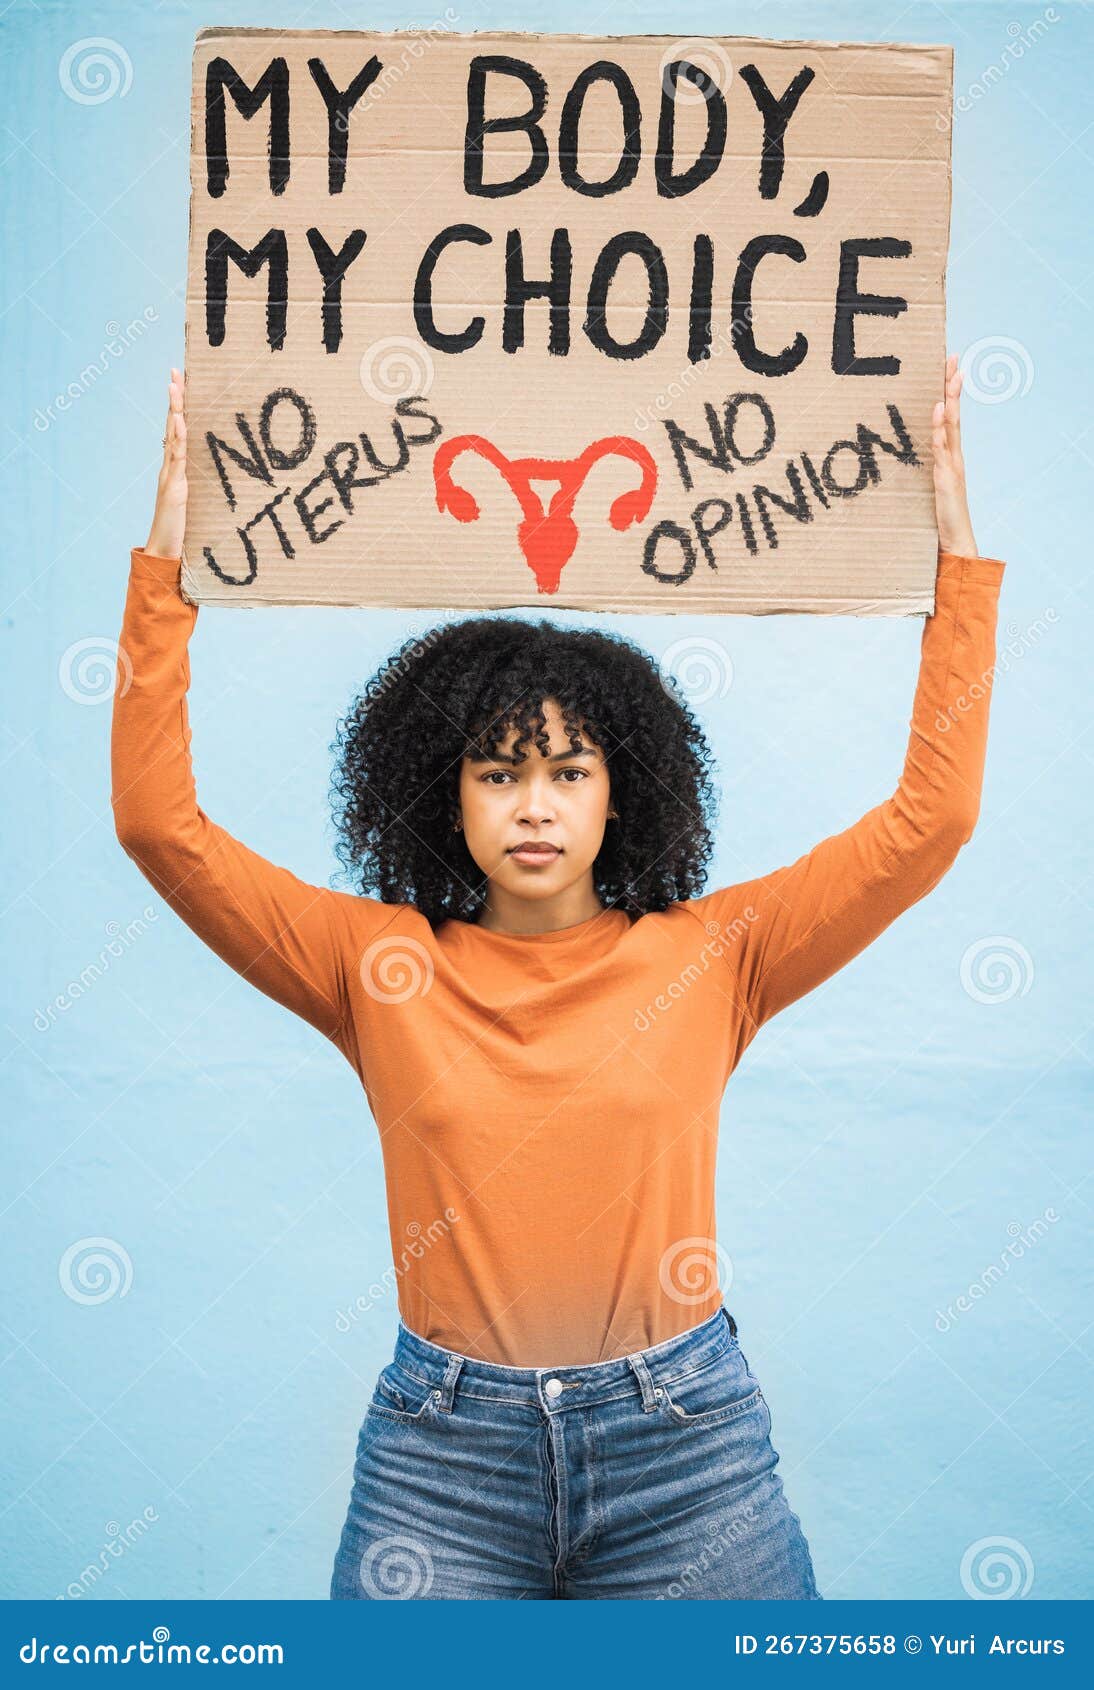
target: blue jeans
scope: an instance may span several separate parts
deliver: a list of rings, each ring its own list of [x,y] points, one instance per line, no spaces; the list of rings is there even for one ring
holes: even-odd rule
[[[359,1434],[349,1507],[333,1569],[330,1597],[343,1599],[818,1599],[808,1545],[777,1476],[768,1405],[739,1345],[733,1320],[724,1304],[699,1326],[630,1356],[589,1365],[530,1369],[496,1365],[440,1348],[399,1324],[393,1360],[380,1373]]]

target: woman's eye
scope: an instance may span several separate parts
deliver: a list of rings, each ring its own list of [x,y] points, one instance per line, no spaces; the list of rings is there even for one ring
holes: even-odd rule
[[[489,772],[481,777],[482,784],[495,784],[508,782],[512,777],[507,771],[496,770]],[[589,778],[588,771],[574,767],[569,767],[558,771],[558,778],[567,775],[575,775],[580,782]],[[575,784],[567,780],[566,784]]]

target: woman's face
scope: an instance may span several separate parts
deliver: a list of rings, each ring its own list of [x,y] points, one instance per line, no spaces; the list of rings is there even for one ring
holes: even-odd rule
[[[582,732],[579,752],[573,751],[557,700],[544,700],[545,729],[551,739],[546,757],[533,742],[525,741],[523,762],[512,760],[517,731],[511,728],[492,757],[464,756],[460,774],[460,812],[468,848],[479,869],[498,887],[530,900],[556,896],[587,875],[601,847],[611,798],[610,779],[603,752]],[[539,855],[518,856],[513,848],[535,844],[556,847]]]

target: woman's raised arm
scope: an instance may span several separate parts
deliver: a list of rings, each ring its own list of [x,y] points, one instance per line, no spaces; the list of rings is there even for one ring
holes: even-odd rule
[[[346,970],[355,966],[362,945],[395,915],[397,907],[312,885],[254,852],[206,816],[197,801],[191,763],[187,697],[190,675],[188,644],[198,609],[180,595],[180,563],[185,511],[185,431],[181,378],[171,382],[171,402],[155,517],[147,546],[132,549],[114,699],[111,748],[112,806],[118,840],[151,884],[202,940],[248,981],[338,1042],[347,1014]],[[369,905],[376,919],[364,919]]]
[[[895,792],[846,830],[824,840],[789,866],[691,901],[690,908],[705,922],[717,921],[724,938],[721,946],[747,1017],[744,1044],[767,1019],[835,973],[939,881],[973,831],[979,812],[995,654],[997,605],[1004,561],[977,556],[965,495],[958,406],[961,378],[952,355],[946,369],[946,398],[936,406],[933,420],[935,485],[939,540],[934,614],[925,620],[906,758]]]

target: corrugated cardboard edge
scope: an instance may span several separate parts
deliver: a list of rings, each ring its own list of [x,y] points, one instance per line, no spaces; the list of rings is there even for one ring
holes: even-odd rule
[[[627,42],[664,41],[671,42],[681,40],[679,33],[651,32],[631,34],[526,31],[498,27],[471,31],[417,29],[403,30],[373,30],[300,28],[279,29],[274,27],[242,26],[208,26],[199,30],[195,38],[195,46],[206,40],[222,39],[228,36],[311,37],[318,39],[332,37],[371,39],[420,39],[423,35],[433,33],[455,40],[495,39],[502,37],[531,42],[539,41],[585,43],[600,41]],[[852,40],[848,41],[725,33],[709,37],[714,40],[754,41],[765,46],[850,48],[886,52],[895,50],[929,54],[949,51],[952,69],[953,44]]]
[[[613,615],[658,618],[794,615],[884,617],[903,618],[934,613],[934,593],[906,595],[898,605],[891,597],[881,601],[829,597],[821,601],[800,600],[772,605],[760,600],[738,602],[724,610],[674,610],[661,606],[647,609],[630,603],[613,602],[610,597],[595,606],[569,602],[559,594],[552,594],[548,603],[543,596],[501,604],[443,607],[431,600],[379,605],[357,597],[317,600],[312,598],[252,597],[245,604],[227,595],[222,599],[194,599],[187,590],[189,567],[183,547],[180,589],[185,600],[202,608],[226,608],[234,611],[271,608],[308,608],[318,610],[348,608],[409,614],[424,611],[441,616],[503,615],[507,613],[556,611],[579,616]]]
[[[187,374],[190,367],[189,353],[190,341],[190,315],[188,304],[191,256],[193,240],[195,130],[193,103],[193,60],[202,36],[215,33],[211,30],[201,30],[195,39],[194,52],[191,56],[191,68],[187,92],[187,105],[190,155],[188,173],[189,191],[187,209],[187,259],[186,296],[184,300],[184,420],[186,411],[185,399]],[[186,590],[186,581],[189,567],[184,543],[181,548],[180,594],[187,603],[200,606],[200,601],[192,597]],[[187,442],[188,454],[190,449],[190,433],[187,425]]]
[[[947,78],[948,82],[948,118],[947,129],[945,249],[946,259],[940,279],[940,286],[944,335],[944,347],[949,348],[947,284],[952,223],[953,175],[953,92],[954,50],[951,44],[948,50]],[[933,615],[935,607],[933,590],[926,614]]]

